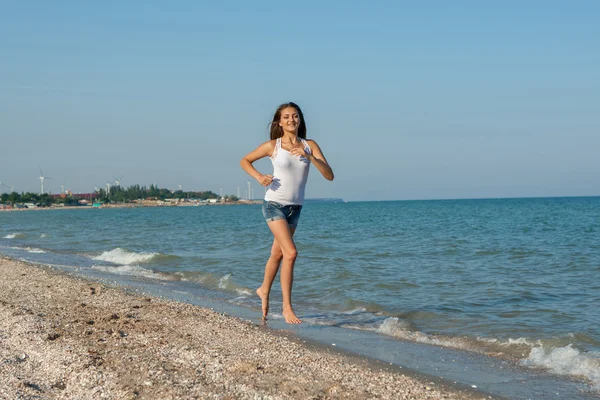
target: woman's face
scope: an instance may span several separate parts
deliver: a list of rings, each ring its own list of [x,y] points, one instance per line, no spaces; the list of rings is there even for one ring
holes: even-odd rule
[[[299,127],[300,123],[300,116],[297,110],[293,107],[285,107],[281,112],[279,124],[285,132],[296,133]]]

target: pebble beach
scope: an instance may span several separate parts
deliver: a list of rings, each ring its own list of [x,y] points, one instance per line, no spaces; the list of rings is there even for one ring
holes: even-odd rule
[[[47,266],[31,264],[0,256],[0,398],[85,399],[348,399],[479,399],[491,397],[470,390],[431,381],[427,377],[404,372],[368,359],[341,353],[305,342],[292,335],[197,306],[134,293],[130,290],[72,276]]]

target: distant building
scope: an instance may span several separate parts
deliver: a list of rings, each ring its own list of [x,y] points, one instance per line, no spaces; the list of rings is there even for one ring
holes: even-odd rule
[[[65,198],[69,196],[75,198],[80,198],[93,200],[99,197],[99,195],[97,192],[89,193],[75,193],[67,192],[69,193],[57,194],[51,194],[50,197],[54,199]]]

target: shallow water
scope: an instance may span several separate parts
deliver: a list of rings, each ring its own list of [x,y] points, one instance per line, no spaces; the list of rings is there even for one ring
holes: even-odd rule
[[[316,326],[344,327],[359,332],[385,335],[391,340],[399,339],[494,355],[501,358],[517,358],[524,367],[536,370],[541,367],[555,374],[586,378],[592,387],[600,387],[600,284],[597,278],[600,267],[600,198],[562,198],[330,203],[307,202],[295,237],[300,255],[295,269],[294,306],[306,323]],[[107,274],[114,277],[139,276],[168,283],[174,290],[189,291],[189,285],[210,290],[230,303],[258,311],[260,304],[251,292],[259,285],[272,240],[257,205],[167,208],[106,209],[0,212],[0,252],[23,259],[51,264],[81,266],[80,271]],[[272,311],[280,310],[280,291],[274,284]]]

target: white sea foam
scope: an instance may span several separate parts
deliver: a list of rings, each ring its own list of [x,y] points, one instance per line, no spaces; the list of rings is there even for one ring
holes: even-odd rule
[[[546,349],[542,346],[534,347],[531,351],[528,358],[522,361],[522,365],[537,367],[543,367],[557,374],[575,376],[583,376],[592,382],[593,388],[600,391],[600,353],[596,352],[583,353],[569,345],[552,349]]]
[[[396,317],[389,317],[382,322],[379,326],[372,329],[381,334],[405,340],[427,344],[454,348],[464,350],[485,353],[485,350],[481,348],[472,340],[466,338],[456,337],[448,337],[429,335],[422,332],[410,330],[410,324]]]
[[[25,234],[17,232],[17,233],[8,234],[2,238],[8,239],[12,239],[20,237],[24,237],[25,235]]]
[[[229,279],[231,275],[232,274],[226,274],[225,276],[221,277],[219,281],[218,286],[221,289],[227,289],[229,283]]]
[[[494,338],[490,338],[478,337],[474,339],[465,337],[448,337],[431,335],[421,332],[410,330],[410,325],[396,317],[390,317],[383,321],[380,326],[375,329],[378,333],[406,340],[435,345],[482,353],[502,353],[507,356],[518,357],[525,356],[531,348],[541,345],[541,341],[522,338],[501,340]]]
[[[12,247],[12,246],[8,248],[19,250],[24,250],[30,253],[45,253],[47,252],[41,249],[29,247]]]
[[[538,339],[519,337],[521,338],[504,338],[500,339],[487,337],[476,337],[473,346],[475,347],[475,351],[495,356],[517,360],[527,358],[533,348],[541,346],[548,342],[554,342],[554,339]]]
[[[335,321],[324,318],[312,317],[303,317],[302,319],[303,323],[315,325],[328,326],[335,326],[336,322]]]
[[[252,291],[248,289],[242,288],[237,288],[235,289],[237,293],[237,294],[243,297],[251,296],[252,295]]]
[[[114,266],[107,266],[95,265],[90,268],[100,271],[118,275],[139,276],[155,279],[162,280],[171,280],[167,275],[156,273],[150,270],[142,268],[136,265],[125,265],[113,267]]]
[[[454,339],[449,339],[432,337],[422,332],[414,331],[409,330],[409,324],[406,322],[396,317],[391,317],[384,320],[380,326],[376,330],[378,333],[394,337],[417,342],[458,348],[462,348],[465,346],[459,343]]]
[[[501,340],[490,338],[477,338],[478,341],[502,347],[520,347],[525,346],[531,349],[528,357],[520,362],[525,366],[532,367],[544,367],[556,374],[583,377],[590,381],[595,390],[600,390],[600,353],[596,352],[583,353],[569,345],[568,346],[551,349],[546,349],[541,345],[541,341],[522,338]],[[491,349],[481,348],[471,340],[463,338],[455,338],[435,337],[421,332],[409,331],[407,323],[395,317],[390,317],[383,321],[379,327],[374,329],[379,333],[401,339],[423,343],[456,348],[469,351],[486,352]],[[357,328],[348,324],[348,328]]]
[[[47,252],[41,249],[35,248],[27,247],[23,249],[30,253],[45,253]]]
[[[502,347],[519,346],[528,346],[532,348],[537,345],[541,345],[541,341],[539,340],[532,341],[526,338],[519,338],[515,339],[511,338],[505,339],[501,339],[485,337],[477,337],[476,340],[485,344],[498,346]]]
[[[44,233],[43,232],[40,236],[40,238],[45,238],[47,235]]]
[[[139,253],[133,252],[120,248],[116,248],[112,250],[104,252],[98,256],[92,257],[93,260],[104,261],[110,262],[116,264],[124,265],[128,265],[140,263],[147,262],[160,254],[156,253]]]
[[[407,333],[408,324],[396,317],[391,317],[384,320],[377,330],[377,332],[388,335],[392,336],[396,336],[400,334],[403,335]]]
[[[205,284],[212,279],[212,276],[208,274],[207,275],[193,276],[188,276],[185,274],[179,271],[178,271],[173,274],[176,276],[182,281],[193,282],[203,284]]]
[[[196,273],[192,275],[178,271],[173,274],[178,280],[197,283],[212,288],[217,288],[229,292],[235,292],[239,297],[239,299],[243,299],[254,296],[254,291],[246,287],[240,286],[231,280],[231,273],[223,275],[219,278],[210,273],[204,273],[200,274]]]
[[[364,307],[358,307],[358,308],[348,311],[343,312],[344,314],[351,315],[356,313],[360,313],[367,312],[367,309]]]
[[[229,291],[235,291],[236,294],[242,298],[246,298],[253,295],[253,293],[250,289],[243,287],[239,286],[229,278],[231,278],[231,272],[221,277],[218,281],[217,285],[219,289]]]
[[[509,338],[505,341],[499,341],[498,343],[503,346],[522,345],[530,346],[531,347],[536,346],[540,344],[540,340],[536,340],[532,341],[530,339],[524,338],[519,338],[515,339]]]

